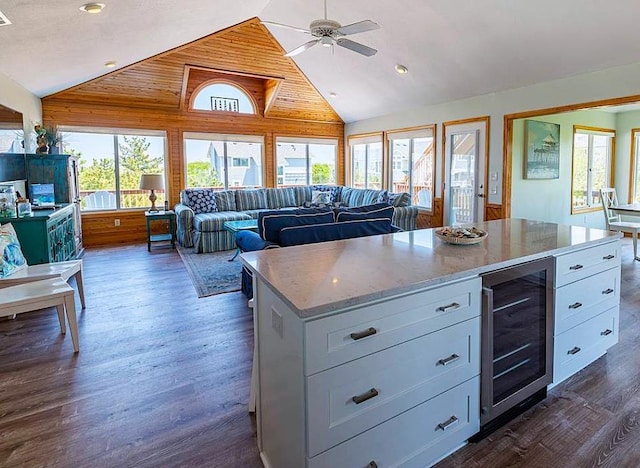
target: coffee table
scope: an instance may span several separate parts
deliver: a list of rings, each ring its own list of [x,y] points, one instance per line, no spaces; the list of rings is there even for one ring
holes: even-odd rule
[[[223,229],[234,234],[240,231],[245,230],[251,230],[257,232],[258,230],[257,219],[251,219],[249,220],[226,221],[223,225]],[[237,257],[240,252],[240,248],[236,247],[236,251],[232,258],[227,261],[233,261]]]

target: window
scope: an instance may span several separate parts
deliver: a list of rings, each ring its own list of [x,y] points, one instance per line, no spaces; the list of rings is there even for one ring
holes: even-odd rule
[[[4,152],[11,153],[24,153],[22,131],[21,127],[17,126],[14,128],[0,128],[0,153]]]
[[[251,114],[255,114],[255,110],[253,102],[243,90],[236,86],[225,83],[214,83],[206,86],[197,92],[193,99],[193,103],[192,108],[198,110],[218,111]]]
[[[186,187],[208,187],[220,189],[262,187],[263,183],[263,141],[262,137],[243,135],[233,135],[185,133],[184,138],[186,177]]]
[[[615,141],[615,130],[597,129],[574,126],[572,184],[572,213],[583,211],[590,211],[601,209],[600,189],[612,185],[613,163],[613,153]]]
[[[350,184],[352,187],[361,188],[382,189],[383,150],[382,139],[382,133],[378,134],[363,136],[354,136],[349,139],[351,161],[350,170],[351,171]]]
[[[409,130],[401,130],[388,132],[390,165],[392,169],[390,176],[390,192],[409,192],[412,197],[412,204],[432,210],[435,151],[434,125],[422,128]]]
[[[336,184],[336,178],[337,140],[305,139],[289,137],[277,138],[276,147],[277,171],[277,186],[287,186],[321,184]]]
[[[140,176],[146,173],[165,174],[165,139],[164,132],[133,131],[122,132],[100,129],[63,128],[61,132],[64,153],[75,155],[79,158],[79,186],[82,210],[109,210],[150,207],[149,191],[139,189]],[[156,205],[163,206],[165,198],[165,190],[155,190],[157,198]]]

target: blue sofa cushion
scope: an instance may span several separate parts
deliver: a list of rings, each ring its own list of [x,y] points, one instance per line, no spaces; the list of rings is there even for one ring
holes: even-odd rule
[[[277,211],[265,211],[258,214],[258,233],[263,239],[280,244],[280,232],[283,227],[290,226],[330,223],[334,223],[334,214],[332,210],[328,209],[295,209],[297,210]]]
[[[231,190],[215,191],[214,195],[218,211],[237,211],[236,204],[236,198],[235,191]]]
[[[360,207],[349,208],[345,209],[343,208],[336,210],[335,215],[336,222],[341,222],[353,220],[374,219],[381,219],[383,218],[392,220],[394,212],[394,207],[387,204],[376,204],[372,205],[367,205]]]
[[[249,215],[239,212],[215,212],[211,213],[201,213],[194,216],[193,223],[196,230],[200,232],[209,232],[222,231],[224,223],[227,221],[246,220],[251,219]]]
[[[235,195],[236,209],[239,211],[247,211],[261,209],[265,209],[268,207],[266,193],[265,189],[251,190],[236,190]]]
[[[362,220],[355,220],[338,223],[330,223],[318,225],[305,225],[284,227],[280,233],[280,245],[284,247],[289,246],[345,239],[398,232],[398,228],[392,225],[391,219],[384,219]]]
[[[183,190],[181,197],[181,202],[193,210],[195,214],[215,212],[218,211],[217,204],[215,198],[213,189],[203,188],[192,188]]]
[[[293,187],[285,187],[281,188],[266,188],[267,209],[276,209],[286,207],[292,207],[297,206],[296,195]]]

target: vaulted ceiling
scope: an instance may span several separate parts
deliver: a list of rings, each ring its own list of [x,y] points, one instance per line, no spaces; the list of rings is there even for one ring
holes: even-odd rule
[[[328,0],[328,17],[344,24],[368,19],[380,24],[380,29],[350,37],[379,51],[374,57],[364,57],[342,48],[315,47],[295,57],[295,63],[345,122],[354,121],[422,105],[429,105],[485,94],[640,61],[638,56],[640,4],[637,0],[598,1],[594,0],[548,0],[526,1],[500,0],[348,0]],[[78,10],[83,0],[6,0],[0,3],[0,9],[13,24],[0,27],[0,71],[41,98],[110,72],[103,64],[111,59],[121,68],[254,17],[306,28],[311,21],[323,17],[323,5],[321,0],[114,0],[100,0],[107,5],[101,15],[89,15]],[[286,51],[308,41],[307,35],[295,31],[269,26],[270,31]],[[398,62],[408,67],[409,74],[399,76],[393,69]],[[262,52],[258,43],[255,54]]]
[[[341,122],[340,118],[326,101],[309,82],[291,59],[283,56],[283,50],[258,19],[254,18],[187,44],[68,89],[56,93],[45,98],[79,103],[100,104],[106,101],[115,106],[154,108],[172,110],[187,109],[195,90],[210,80],[226,80],[242,85],[258,105],[258,114],[273,118],[335,122]]]

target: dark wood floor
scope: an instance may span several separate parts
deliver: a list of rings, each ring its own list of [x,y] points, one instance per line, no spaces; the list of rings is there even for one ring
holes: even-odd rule
[[[88,307],[79,317],[81,353],[74,357],[69,335],[62,339],[54,310],[19,315],[16,320],[0,321],[0,467],[113,467],[261,467],[255,444],[255,422],[247,412],[252,345],[252,314],[240,292],[198,299],[177,253],[167,250],[148,253],[142,245],[88,250],[85,257],[85,285]],[[596,363],[553,390],[545,401],[478,444],[470,444],[442,462],[440,467],[640,467],[640,262],[632,262],[631,244],[627,238],[624,245],[620,343]]]

